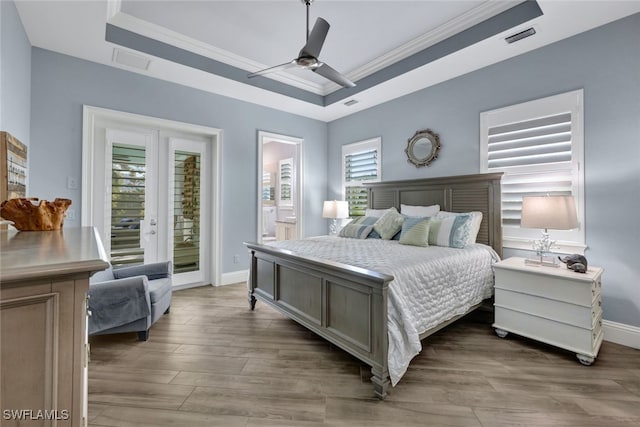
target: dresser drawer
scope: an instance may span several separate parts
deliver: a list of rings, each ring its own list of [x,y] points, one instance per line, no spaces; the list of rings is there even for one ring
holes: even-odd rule
[[[601,286],[600,275],[593,281],[577,280],[569,280],[565,277],[556,277],[548,275],[543,276],[529,271],[520,271],[496,268],[495,271],[495,288],[500,289],[523,293],[543,297],[547,297],[551,295],[556,300],[583,306],[591,306],[596,297],[600,294]]]
[[[494,327],[543,342],[578,353],[596,357],[602,339],[601,314],[587,328],[580,327],[559,322],[534,315],[502,307],[496,306]]]
[[[590,303],[586,306],[556,300],[550,298],[526,294],[519,292],[501,289],[497,289],[495,293],[495,306],[509,309],[538,316],[544,318],[584,328],[590,328],[596,319],[601,316],[602,311],[600,301],[600,294],[598,293]]]

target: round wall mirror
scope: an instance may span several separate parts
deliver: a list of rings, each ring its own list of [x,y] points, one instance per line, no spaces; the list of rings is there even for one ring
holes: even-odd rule
[[[408,141],[408,144],[405,150],[409,162],[413,164],[417,167],[427,166],[437,158],[440,147],[439,135],[429,129],[417,131]]]

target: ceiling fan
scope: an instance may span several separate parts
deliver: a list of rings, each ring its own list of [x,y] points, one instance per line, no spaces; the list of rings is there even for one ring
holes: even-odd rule
[[[330,27],[329,23],[322,18],[318,17],[311,32],[309,32],[309,8],[313,0],[301,0],[306,6],[306,35],[306,43],[299,52],[298,57],[286,63],[248,74],[248,78],[296,67],[310,70],[344,87],[353,87],[356,85],[343,75],[325,63],[321,62],[318,58],[329,29]]]

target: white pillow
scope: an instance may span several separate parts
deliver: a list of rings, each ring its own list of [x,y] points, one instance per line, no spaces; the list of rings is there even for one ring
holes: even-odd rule
[[[437,204],[429,206],[417,206],[401,204],[401,213],[404,215],[414,217],[431,217],[436,215],[440,210],[440,205]]]
[[[386,209],[366,209],[365,214],[366,217],[372,217],[379,218],[381,217],[391,209],[393,209],[394,208],[390,208]]]
[[[472,218],[468,236],[465,242],[466,245],[472,244],[476,242],[477,237],[481,224],[483,216],[482,212],[478,211],[469,212]],[[455,216],[461,214],[459,213],[449,212],[445,211],[441,211],[437,213],[436,218],[444,218],[450,216]]]

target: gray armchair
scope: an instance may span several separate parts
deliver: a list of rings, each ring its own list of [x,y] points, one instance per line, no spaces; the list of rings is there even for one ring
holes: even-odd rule
[[[133,332],[138,332],[138,339],[145,342],[149,336],[149,328],[164,314],[169,313],[172,294],[172,262],[162,262],[150,264],[119,268],[110,267],[106,270],[94,274],[90,279],[89,296],[89,335],[94,335]]]

